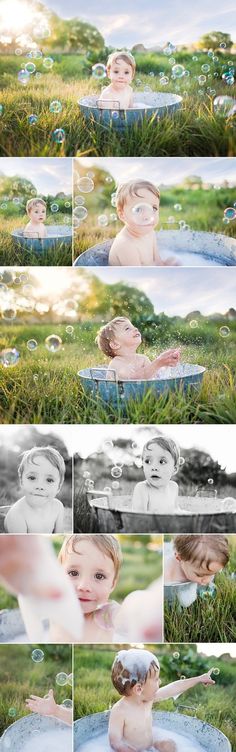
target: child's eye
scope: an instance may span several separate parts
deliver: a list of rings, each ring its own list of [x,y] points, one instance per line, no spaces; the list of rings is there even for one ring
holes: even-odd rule
[[[28,480],[33,481],[37,478],[36,477],[35,475],[29,475],[28,478]]]
[[[150,460],[148,459],[146,459],[144,460],[145,464],[149,464],[148,465],[150,464]]]
[[[68,573],[69,576],[74,577],[78,576],[79,574],[77,570],[69,570]]]
[[[50,477],[48,479],[47,477],[47,482],[50,483],[54,483],[54,479]]]
[[[160,464],[166,464],[166,461],[163,457],[160,461]]]
[[[98,581],[106,579],[105,575],[101,573],[97,572],[95,575],[95,579],[100,580]]]

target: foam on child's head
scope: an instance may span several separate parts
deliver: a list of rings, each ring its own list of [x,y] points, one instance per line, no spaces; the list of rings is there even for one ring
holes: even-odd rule
[[[115,353],[112,348],[110,344],[115,337],[117,324],[118,325],[127,321],[128,321],[128,317],[116,317],[99,329],[95,341],[101,351],[109,357],[114,357]]]
[[[142,454],[142,458],[144,458],[145,452],[150,449],[152,445],[160,446],[163,450],[168,451],[171,455],[174,461],[176,467],[178,467],[180,458],[180,451],[178,446],[172,438],[165,436],[161,435],[152,438],[144,445]]]
[[[185,534],[174,536],[174,548],[183,561],[188,561],[194,563],[198,563],[199,567],[205,566],[209,571],[210,566],[213,561],[219,561],[223,567],[228,563],[229,557],[229,546],[227,537],[221,534],[204,534],[184,535]]]
[[[114,580],[116,581],[119,573],[122,561],[122,557],[121,548],[118,539],[112,534],[76,534],[67,536],[64,540],[58,556],[60,562],[63,564],[68,554],[73,552],[78,555],[79,551],[78,549],[80,541],[84,540],[91,543],[97,547],[103,554],[111,559],[114,565]]]
[[[151,192],[159,202],[160,198],[160,193],[159,189],[151,182],[147,180],[136,180],[132,179],[118,186],[116,193],[116,207],[118,211],[122,211],[126,202],[130,198],[134,198],[143,199],[143,195],[139,192],[146,190]]]
[[[26,204],[26,212],[29,214],[32,208],[33,208],[39,204],[43,205],[46,209],[47,204],[46,203],[43,199],[39,198],[36,197],[36,198],[29,199]]]
[[[116,656],[112,666],[112,681],[119,694],[128,695],[134,686],[139,682],[144,684],[152,670],[157,671],[159,670],[159,664],[158,660],[154,654],[147,650],[141,649],[132,649],[119,651]]]
[[[107,72],[109,73],[112,64],[117,62],[117,61],[121,59],[123,61],[132,68],[133,76],[135,73],[136,67],[136,63],[134,58],[132,54],[129,52],[125,50],[120,50],[122,51],[116,51],[110,54],[107,61]]]
[[[36,446],[26,451],[21,455],[22,457],[20,464],[18,468],[18,473],[21,481],[22,475],[29,461],[37,466],[37,457],[45,457],[53,466],[57,468],[60,478],[60,483],[62,483],[64,479],[65,473],[65,463],[63,458],[61,454],[54,447],[48,446],[42,446],[38,447]]]

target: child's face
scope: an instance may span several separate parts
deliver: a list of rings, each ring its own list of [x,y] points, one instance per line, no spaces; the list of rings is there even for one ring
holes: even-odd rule
[[[129,347],[133,350],[136,350],[140,344],[142,340],[141,335],[138,329],[127,319],[123,322],[117,323],[115,327],[115,333],[114,338],[111,343],[112,347],[114,344],[114,354],[119,354],[120,347]]]
[[[152,666],[150,674],[146,680],[145,684],[142,685],[142,695],[141,693],[142,699],[146,701],[145,702],[154,700],[156,693],[159,688],[160,682],[159,673],[160,675],[160,668],[154,669]]]
[[[39,203],[36,203],[29,211],[29,216],[33,224],[34,223],[35,224],[44,222],[46,218],[46,208],[43,204]]]
[[[121,90],[131,83],[133,78],[133,73],[132,66],[130,65],[120,58],[116,59],[118,60],[112,62],[111,66],[108,72],[108,75],[112,83],[117,89]]]
[[[149,484],[157,488],[165,487],[170,480],[176,469],[174,459],[169,451],[156,444],[153,444],[144,450],[143,463],[143,469],[145,477]]]
[[[107,602],[114,587],[115,575],[115,571],[114,564],[111,558],[101,551],[96,545],[89,541],[83,539],[77,543],[77,552],[72,552],[67,554],[64,562],[64,567],[73,584],[78,600],[79,600],[84,614],[89,614],[93,612],[100,606]]]
[[[28,460],[22,474],[21,486],[29,504],[33,507],[42,506],[55,497],[60,487],[60,475],[58,469],[45,457],[41,455],[34,458],[34,462]]]
[[[176,558],[180,563],[181,568],[187,580],[193,582],[204,585],[208,585],[211,581],[213,576],[217,574],[222,568],[222,564],[218,561],[214,561],[210,562],[209,567],[195,560],[194,562],[190,560],[188,561],[184,561],[177,552],[175,554]]]
[[[118,211],[119,218],[130,228],[135,228],[135,233],[140,235],[145,234],[157,225],[159,221],[159,199],[149,189],[139,189],[139,197],[128,196],[125,202],[122,210]]]

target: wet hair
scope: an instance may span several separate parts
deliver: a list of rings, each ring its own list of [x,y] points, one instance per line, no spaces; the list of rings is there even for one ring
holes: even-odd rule
[[[36,197],[36,198],[29,199],[26,204],[26,211],[28,215],[29,213],[33,207],[34,207],[38,204],[42,204],[46,209],[47,205],[46,203],[43,199],[39,198]]]
[[[134,76],[136,69],[136,63],[134,58],[132,54],[129,52],[125,50],[120,50],[122,51],[116,51],[110,54],[107,61],[107,72],[109,73],[112,64],[116,62],[121,59],[121,60],[125,62],[132,68],[133,76]]]
[[[43,446],[38,447],[36,446],[22,453],[21,457],[22,457],[20,464],[18,468],[18,474],[21,482],[23,473],[24,472],[29,461],[36,465],[37,463],[33,461],[40,456],[44,457],[58,470],[60,478],[60,485],[62,484],[64,479],[65,473],[65,463],[63,458],[59,451],[53,447],[49,446]]]
[[[178,535],[174,537],[174,548],[183,561],[188,561],[193,563],[197,562],[200,567],[204,566],[209,570],[212,561],[219,561],[222,566],[225,567],[229,560],[229,546],[227,537],[221,534],[197,534],[189,535]]]
[[[159,670],[159,666],[157,664],[154,659],[150,661],[149,668],[145,671],[143,671],[141,666],[140,669],[136,666],[135,675],[127,668],[123,665],[122,661],[119,657],[119,652],[117,656],[116,656],[112,666],[111,677],[113,685],[120,695],[129,696],[131,693],[134,686],[139,683],[143,685],[146,683],[147,679]],[[128,653],[130,651],[123,651]],[[140,655],[142,652],[140,649]]]
[[[81,540],[89,541],[99,549],[103,554],[111,559],[114,565],[115,574],[114,577],[115,582],[117,581],[122,561],[122,557],[121,548],[118,540],[113,534],[74,534],[72,535],[66,536],[64,540],[58,556],[59,561],[63,564],[68,554],[73,552],[78,554],[77,547]]]
[[[99,329],[95,341],[101,351],[109,357],[114,357],[114,352],[111,346],[111,342],[114,338],[116,333],[116,328],[119,324],[130,320],[126,317],[116,317]]]
[[[160,435],[153,438],[147,441],[143,448],[142,455],[142,459],[144,459],[144,455],[146,451],[153,445],[158,445],[164,450],[168,451],[171,455],[174,461],[176,469],[179,465],[180,455],[180,451],[178,446],[173,439],[169,437]]]
[[[158,188],[151,182],[147,180],[133,180],[133,179],[124,183],[119,186],[116,192],[116,207],[118,211],[122,211],[126,202],[128,198],[136,198],[140,199],[144,198],[140,195],[140,190],[147,190],[151,192],[156,198],[159,203],[160,197],[160,192]]]

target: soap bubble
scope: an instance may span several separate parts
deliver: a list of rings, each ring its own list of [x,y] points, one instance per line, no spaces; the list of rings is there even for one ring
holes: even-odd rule
[[[180,204],[175,204],[174,206],[174,210],[177,211],[182,211],[182,205]]]
[[[13,366],[16,365],[20,357],[20,353],[15,349],[17,348],[5,348],[7,349],[3,349],[0,353],[0,363],[5,367]]]
[[[60,337],[54,334],[50,335],[45,339],[45,345],[48,351],[52,352],[53,353],[57,352],[61,349],[62,343],[62,341]]]
[[[28,121],[30,125],[35,125],[37,123],[38,119],[37,115],[33,114],[32,114],[28,117]]]
[[[114,446],[112,440],[107,439],[107,440],[104,441],[103,446],[103,451],[104,451],[110,450]]]
[[[62,702],[61,706],[69,709],[73,707],[73,704],[71,699],[67,699],[67,698]]]
[[[112,193],[111,196],[111,205],[116,208],[117,204],[117,197],[116,193]]]
[[[79,206],[84,204],[85,202],[85,201],[84,197],[80,196],[75,196],[74,203],[75,201],[75,204]]]
[[[132,208],[133,221],[139,226],[152,225],[155,223],[155,218],[153,208],[149,203],[141,202],[137,204]]]
[[[112,492],[111,488],[107,486],[108,487],[104,487],[103,492],[107,494],[108,495],[110,495]]]
[[[71,203],[68,201],[66,201],[65,204],[65,208],[70,208],[71,207]]]
[[[205,64],[201,66],[201,71],[202,69],[203,73],[208,73],[210,70],[210,65],[206,64]]]
[[[118,478],[122,476],[122,470],[120,466],[116,465],[117,466],[112,467],[111,472],[111,476],[114,478]]]
[[[236,217],[236,208],[232,207],[229,207],[224,210],[224,216],[229,220],[234,220]]]
[[[229,327],[225,326],[221,326],[219,330],[220,336],[224,338],[229,336],[230,335],[230,331]]]
[[[25,69],[30,75],[34,73],[36,69],[36,65],[35,64],[30,62],[31,63],[26,63],[25,68]]]
[[[190,323],[190,327],[193,328],[197,328],[198,326],[198,321],[196,320],[191,320]]]
[[[31,659],[32,657],[33,662],[38,663],[42,662],[44,659],[44,652],[40,649],[34,649],[31,654]]]
[[[152,90],[150,86],[149,85],[145,85],[147,86],[144,86],[144,92],[148,93],[153,91]]]
[[[70,684],[68,685],[73,686],[73,675],[72,673],[68,675],[67,678],[67,684]]]
[[[165,76],[164,75],[161,79],[160,77],[160,84],[163,86],[168,85],[169,81],[169,78]]]
[[[115,111],[115,110],[111,112],[111,116],[113,120],[115,120],[119,118],[119,111]]]
[[[18,72],[18,79],[19,83],[20,83],[25,86],[29,81],[30,77],[30,73],[29,73],[24,69],[23,69]]]
[[[56,675],[56,681],[57,685],[62,686],[66,685],[67,683],[68,676],[67,675],[65,672],[61,672]]]
[[[179,462],[179,466],[183,466],[185,464],[185,460],[183,456],[182,458],[180,455]]]
[[[198,57],[197,56],[193,56],[192,59],[193,62],[197,62],[198,61]]]
[[[52,203],[54,204],[50,205],[50,209],[52,213],[56,213],[59,209],[59,205],[56,203]]]
[[[198,78],[199,85],[202,86],[203,86],[206,81],[206,76],[204,75],[200,75]]]
[[[93,491],[94,487],[94,482],[91,478],[91,481],[90,479],[86,481],[86,484],[85,484],[88,490],[89,491]]]
[[[44,58],[43,62],[43,66],[47,69],[51,69],[54,63],[54,61],[51,57],[47,57],[45,58]]]
[[[74,327],[70,325],[69,324],[66,328],[66,330],[67,334],[68,334],[72,335],[74,331]]]
[[[169,216],[167,220],[168,225],[169,224],[171,224],[175,223],[175,218],[173,216]]]
[[[220,669],[217,667],[213,667],[211,670],[211,672],[212,674],[217,676],[218,675],[220,674]]]
[[[0,292],[2,293],[6,293],[8,292],[7,285],[3,284],[5,283],[0,283]]]
[[[88,471],[84,471],[83,474],[83,478],[86,479],[90,478],[90,472]]]
[[[83,177],[79,179],[77,184],[78,186],[79,191],[80,191],[83,193],[87,193],[91,192],[94,188],[94,183],[92,179],[88,177]]]
[[[181,78],[183,77],[185,73],[185,69],[184,66],[180,65],[181,64],[177,64],[172,67],[172,73],[174,78]]]
[[[8,711],[8,716],[12,718],[13,718],[17,715],[17,711],[16,708],[12,707],[10,707]]]
[[[18,56],[20,56],[22,53],[22,49],[20,48],[16,48],[15,50],[15,54]]]
[[[61,112],[62,110],[62,103],[58,100],[54,100],[50,103],[49,107],[49,111],[52,113],[56,113],[57,114]]]
[[[82,206],[78,206],[74,209],[73,214],[73,216],[77,217],[80,221],[85,220],[88,214],[86,207]]]
[[[217,96],[214,100],[214,110],[215,112],[219,112],[226,116],[227,116],[231,109],[234,105],[235,101],[232,97],[226,96]]]
[[[155,77],[153,76],[155,75],[153,71],[151,71],[150,73],[149,71],[149,76],[151,77]]]
[[[117,214],[113,213],[110,213],[110,216],[109,214],[111,222],[115,222],[119,219],[118,218]]]
[[[113,178],[109,176],[105,178],[105,182],[108,183],[112,183],[113,182]]]
[[[98,222],[99,226],[104,227],[108,225],[109,221],[107,215],[103,214],[98,216]]]
[[[209,485],[213,485],[214,484],[214,480],[211,478],[209,478],[207,482],[208,482]]]
[[[11,321],[15,319],[16,315],[16,309],[13,307],[12,307],[9,306],[2,309],[2,318],[6,320],[7,321]]]
[[[65,139],[65,132],[63,128],[59,128],[54,131],[53,132],[53,138],[54,142],[59,143],[63,143]]]
[[[226,43],[225,42],[221,42],[219,46],[221,50],[222,49],[225,49],[226,47]]]
[[[120,481],[113,481],[112,484],[112,489],[114,490],[118,490],[120,485],[119,482]]]
[[[27,341],[27,347],[29,351],[33,351],[37,349],[38,345],[37,341],[35,339],[31,339]]]
[[[179,659],[180,655],[181,654],[177,651],[173,652],[173,658],[178,659]]]
[[[181,680],[185,680],[186,678],[186,676],[185,675],[181,675],[180,678]]]
[[[101,63],[98,63],[92,66],[92,76],[97,79],[102,79],[106,77],[106,67],[105,65]]]

